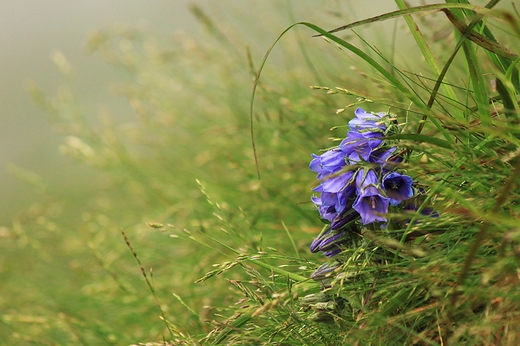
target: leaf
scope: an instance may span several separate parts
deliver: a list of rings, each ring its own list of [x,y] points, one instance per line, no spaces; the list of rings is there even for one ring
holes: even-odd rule
[[[418,142],[423,143],[428,143],[436,145],[436,146],[448,149],[453,149],[453,145],[449,142],[438,138],[420,134],[398,134],[390,136],[385,138],[390,140],[397,139],[404,139]]]
[[[359,26],[367,24],[390,19],[407,15],[418,13],[424,14],[424,12],[435,11],[439,11],[452,8],[457,9],[466,9],[491,17],[502,18],[504,14],[485,8],[478,6],[466,4],[452,3],[454,4],[436,4],[413,7],[386,13],[382,15],[372,17],[367,19],[354,22],[328,31],[328,33],[333,33],[353,28]],[[321,35],[315,35],[320,37]]]
[[[423,36],[419,28],[411,15],[405,15],[404,18],[421,52],[424,57],[430,68],[436,76],[442,76],[442,70],[438,64],[429,46]],[[452,100],[456,100],[457,98],[453,90],[449,85],[444,83],[440,83],[440,85],[443,89],[447,97]],[[401,10],[405,10],[406,6],[404,0],[395,0],[396,4],[398,5]],[[458,112],[454,116],[456,120],[460,121],[464,120],[464,115]],[[436,89],[434,89],[435,93],[436,95]]]

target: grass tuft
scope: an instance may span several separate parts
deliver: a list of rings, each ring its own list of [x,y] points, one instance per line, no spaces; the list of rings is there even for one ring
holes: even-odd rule
[[[206,30],[202,39],[180,34],[164,39],[141,30],[120,26],[99,31],[89,40],[88,49],[102,56],[126,77],[112,89],[131,109],[120,114],[85,114],[69,73],[72,68],[62,53],[54,53],[67,82],[53,98],[33,85],[32,94],[65,139],[61,151],[100,176],[87,196],[60,195],[21,167],[12,170],[42,191],[42,200],[0,230],[0,280],[4,294],[0,299],[0,340],[3,344],[278,345],[515,345],[520,343],[518,273],[520,269],[519,196],[520,154],[518,53],[518,16],[513,9],[495,9],[496,0],[483,7],[464,1],[412,6],[396,0],[397,9],[359,21],[335,6],[294,8],[289,17],[310,18],[289,25],[274,4],[257,4],[259,13],[269,16],[263,23],[252,13],[241,14],[242,28],[199,6],[190,9]],[[398,166],[425,193],[414,200],[418,211],[389,214],[389,228],[360,229],[334,262],[308,250],[312,239],[324,229],[310,198],[315,181],[308,167],[312,154],[334,146],[344,138],[356,107],[369,111],[392,113],[403,130],[384,139],[397,146],[405,159]],[[395,34],[384,27],[386,20],[404,20],[405,26],[395,25]],[[316,268],[328,269],[319,281],[310,278]],[[421,210],[432,207],[440,217],[423,216]],[[262,32],[262,38],[248,36],[250,32]]]

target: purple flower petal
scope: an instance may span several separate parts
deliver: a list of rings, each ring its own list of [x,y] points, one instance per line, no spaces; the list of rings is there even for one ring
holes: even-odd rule
[[[333,220],[330,227],[334,230],[337,230],[341,228],[351,221],[352,221],[358,217],[359,215],[355,210],[348,208],[350,209],[345,209],[345,212],[340,215],[336,216]]]
[[[314,239],[310,246],[310,251],[313,253],[320,251],[320,247],[321,243],[323,240],[323,236],[324,236],[331,232],[330,228],[329,230],[318,236]]]
[[[362,108],[357,108],[355,112],[356,117],[349,122],[349,126],[352,131],[362,132],[365,131],[372,131],[383,132],[386,130],[386,126],[382,120],[386,113],[380,113],[376,114],[370,113],[365,112]]]
[[[340,143],[339,148],[348,156],[350,163],[356,163],[360,161],[368,161],[371,154],[373,150],[374,150],[382,144],[382,140],[383,134],[376,132],[367,132],[361,133],[353,132],[349,132],[348,136]]]
[[[335,249],[328,251],[323,252],[324,255],[330,258],[335,256],[343,251],[341,248],[335,248]]]
[[[412,186],[413,180],[411,177],[395,172],[391,172],[384,177],[382,182],[382,186],[386,193],[386,196],[390,199],[390,203],[395,206],[405,200],[410,199],[413,195],[413,191]]]
[[[383,133],[375,132],[366,132],[362,133],[354,132],[349,132],[347,137],[340,143],[339,147],[344,153],[348,155],[354,151],[358,152],[363,151],[367,149],[373,149],[378,147],[382,142]]]
[[[322,191],[337,193],[346,188],[349,184],[353,177],[354,173],[353,171],[348,171],[334,176],[330,176],[329,178],[324,180],[321,185],[322,187]]]
[[[320,197],[316,197],[312,196],[311,199],[318,209],[320,215],[322,219],[327,220],[331,222],[336,218],[338,214],[336,210],[334,205],[332,206],[324,205],[322,200]]]
[[[321,161],[321,157],[317,155],[313,154],[312,155],[313,159],[312,160],[310,163],[309,168],[312,170],[310,171],[319,172],[322,170]]]
[[[390,148],[386,149],[381,149],[373,151],[369,159],[369,162],[373,163],[382,164],[383,166],[384,167],[391,156],[396,150],[396,148]],[[402,157],[400,160],[396,158],[395,163],[402,161]]]
[[[332,149],[319,156],[312,154],[313,159],[310,164],[309,167],[311,170],[317,173],[322,173],[324,172],[329,174],[337,172],[341,170],[346,164],[345,158],[345,154],[342,150],[338,149]]]
[[[355,183],[358,194],[361,194],[363,190],[364,189],[369,186],[374,186],[378,184],[378,179],[376,173],[372,169],[365,171],[365,169],[360,169],[357,173],[356,177],[356,181]]]
[[[353,186],[346,189],[337,193],[323,192],[321,193],[320,197],[311,196],[311,199],[318,209],[322,219],[324,219],[332,222],[337,219],[338,215],[342,214],[346,208],[348,200],[352,197],[354,190]]]
[[[347,239],[347,236],[345,232],[339,232],[335,234],[332,234],[322,239],[322,240],[319,245],[319,249],[322,251],[329,251],[337,247],[341,247],[342,243]]]
[[[361,221],[364,225],[378,221],[386,222],[387,220],[384,215],[388,212],[389,199],[381,195],[379,191],[376,187],[372,186],[368,186],[362,190],[362,193],[358,195],[352,207],[359,213],[361,217]]]
[[[311,274],[311,278],[316,281],[319,281],[325,279],[328,275],[328,274],[333,272],[335,270],[341,265],[340,262],[335,261],[333,262],[329,262],[324,264],[319,267]]]

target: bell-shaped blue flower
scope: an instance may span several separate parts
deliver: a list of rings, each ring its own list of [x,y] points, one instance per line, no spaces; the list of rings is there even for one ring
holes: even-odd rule
[[[311,199],[318,209],[320,215],[322,219],[332,222],[336,217],[338,214],[336,210],[336,206],[334,205],[324,205],[321,197],[322,196],[318,197],[313,196]]]
[[[363,188],[361,192],[357,197],[353,205],[353,209],[359,213],[361,217],[361,221],[364,225],[372,223],[377,221],[386,222],[387,220],[384,214],[388,213],[389,199],[382,195],[377,187],[371,185]]]
[[[315,191],[319,192],[320,191],[336,193],[346,189],[350,185],[354,175],[354,171],[348,171],[340,173],[331,175],[321,178],[322,183]]]
[[[346,207],[353,202],[349,202],[353,196],[355,189],[353,185],[344,186],[342,190],[338,192],[322,191],[322,184],[315,189],[315,191],[321,192],[320,197],[313,196],[311,199],[318,209],[321,217],[323,219],[331,222],[334,229],[338,228],[342,225],[341,222],[345,217],[345,213],[349,208]]]
[[[399,173],[395,172],[391,172],[384,176],[382,185],[387,197],[390,199],[390,204],[395,206],[402,202],[413,197],[413,188],[412,190],[413,179],[406,175]]]
[[[368,161],[371,154],[373,150],[377,148],[382,144],[382,140],[383,134],[379,132],[368,132],[360,133],[351,131],[345,139],[340,143],[339,148],[348,156],[350,163],[356,163],[360,161]]]
[[[380,132],[384,133],[386,129],[385,122],[381,119],[387,115],[386,113],[379,113],[375,114],[371,113],[368,113],[361,108],[357,108],[355,112],[356,118],[349,121],[349,126],[352,131],[359,132],[363,132],[367,131],[374,132]]]
[[[318,174],[318,176],[323,175],[329,175],[335,173],[339,171],[346,165],[345,154],[341,149],[336,148],[327,151],[321,155],[312,154],[313,159],[310,164],[310,169]]]

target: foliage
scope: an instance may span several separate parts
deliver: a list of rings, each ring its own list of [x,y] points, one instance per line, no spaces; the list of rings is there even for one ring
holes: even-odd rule
[[[166,42],[140,30],[122,27],[93,34],[88,46],[131,77],[114,89],[128,101],[133,112],[121,119],[103,113],[94,125],[80,109],[72,86],[65,87],[51,100],[36,88],[31,92],[66,137],[62,150],[66,154],[105,173],[90,197],[67,201],[52,195],[13,221],[3,232],[1,277],[5,291],[24,293],[0,300],[0,339],[5,343],[68,344],[116,344],[154,341],[160,344],[368,344],[515,344],[520,342],[518,276],[520,265],[518,220],[519,132],[518,126],[519,58],[513,50],[520,34],[517,14],[493,9],[496,1],[482,8],[464,1],[406,9],[403,1],[395,1],[401,10],[327,32],[322,26],[303,21],[285,29],[259,64],[258,53],[241,48],[237,34],[214,22],[199,7],[192,10],[209,32],[202,43],[181,34]],[[428,191],[417,212],[389,217],[410,219],[403,227],[365,230],[360,241],[342,251],[342,261],[330,272],[328,284],[310,279],[312,272],[326,259],[307,250],[322,225],[310,199],[313,175],[308,168],[312,153],[344,138],[355,108],[360,105],[368,111],[394,113],[405,130],[388,138],[405,150],[406,159],[398,166]],[[403,51],[397,41],[383,48],[371,43],[366,28],[363,35],[347,30],[396,17],[403,17],[417,46]],[[421,209],[431,203],[440,216],[436,218],[422,216]],[[326,138],[332,126],[333,142]],[[252,85],[255,104],[250,107]],[[257,179],[254,156],[261,176]],[[448,33],[441,41],[433,38]]]

